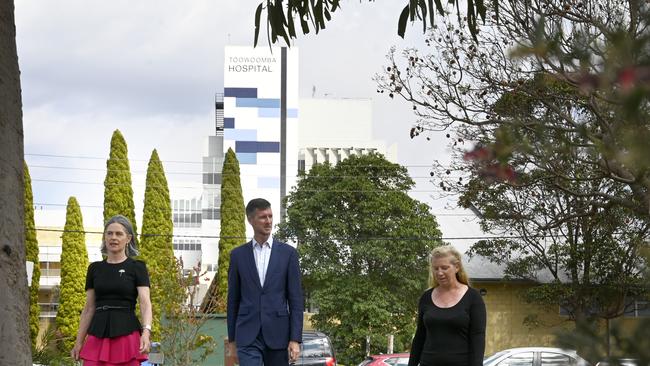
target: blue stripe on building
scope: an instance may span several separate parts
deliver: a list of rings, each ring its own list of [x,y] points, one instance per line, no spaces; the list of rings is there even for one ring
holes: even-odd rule
[[[236,98],[236,107],[247,107],[268,108],[280,108],[280,99],[262,98]]]
[[[241,153],[237,152],[236,155],[239,164],[249,164],[253,165],[257,164],[257,154],[255,153]]]
[[[258,109],[258,117],[269,118],[279,118],[280,116],[281,109],[279,108],[262,108]],[[287,118],[297,118],[298,116],[298,109],[292,108],[294,109],[287,109]]]
[[[280,187],[280,178],[278,177],[258,177],[257,182],[257,187],[260,188],[269,188],[276,189]]]
[[[226,118],[224,118],[224,128],[227,129],[231,129],[235,128],[235,123],[234,118],[230,117]]]
[[[280,153],[280,143],[278,142],[251,141],[235,141],[235,153]]]
[[[257,140],[257,130],[253,129],[237,129],[232,128],[224,130],[224,140],[247,141],[253,141]]]
[[[257,88],[242,88],[232,87],[230,88],[224,88],[224,97],[250,98],[257,98]]]

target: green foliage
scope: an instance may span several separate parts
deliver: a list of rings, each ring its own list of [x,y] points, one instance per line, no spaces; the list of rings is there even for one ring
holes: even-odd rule
[[[77,363],[70,356],[69,350],[61,350],[58,346],[61,342],[60,333],[56,331],[56,326],[49,326],[42,335],[38,346],[32,352],[32,360],[34,364],[38,364],[52,366],[77,366]]]
[[[426,285],[428,273],[428,256],[432,248],[440,243],[441,235],[434,217],[430,214],[427,206],[409,197],[407,191],[415,185],[404,167],[388,162],[382,155],[371,154],[362,156],[353,156],[334,166],[316,163],[287,198],[287,220],[279,226],[278,236],[298,243],[305,290],[310,300],[320,311],[312,317],[315,327],[330,334],[337,350],[339,361],[344,364],[356,364],[364,357],[366,336],[371,336],[372,352],[382,352],[387,342],[387,335],[395,334],[395,349],[400,352],[408,348],[414,331],[418,299]]]
[[[506,183],[489,183],[470,168],[470,182],[459,189],[461,206],[474,207],[482,213],[481,225],[484,230],[503,238],[479,241],[472,246],[470,253],[481,255],[496,263],[504,264],[507,277],[540,280],[544,283],[530,289],[523,295],[528,302],[553,306],[563,305],[573,319],[598,317],[614,318],[622,315],[627,301],[643,295],[644,291],[641,281],[641,270],[645,264],[639,253],[642,248],[650,226],[625,207],[603,207],[596,201],[562,192],[542,169],[531,167],[519,174],[518,185],[512,186]],[[590,167],[581,162],[583,153],[566,149],[563,155],[557,155],[554,172],[577,177],[588,175]],[[612,185],[606,178],[585,180],[574,180],[570,186],[575,192],[598,191],[608,195],[624,197],[627,193],[622,185]]]
[[[560,347],[579,349],[590,361],[602,360],[609,356],[635,358],[638,365],[650,365],[650,318],[646,317],[637,318],[636,325],[632,328],[629,323],[623,322],[605,325],[608,336],[603,337],[603,331],[598,325],[588,321],[578,321],[575,331],[566,331],[558,334],[558,343]],[[650,292],[650,273],[646,267],[642,283],[646,288],[646,293]],[[650,251],[646,248],[643,255],[646,261],[650,260]],[[615,348],[615,352],[610,353],[611,348]]]
[[[109,158],[107,161],[107,173],[104,182],[104,207],[103,214],[105,223],[113,216],[118,214],[127,217],[133,225],[134,232],[137,238],[137,225],[135,219],[135,208],[133,198],[133,191],[131,183],[131,175],[129,165],[127,145],[123,136],[119,130],[115,130],[111,139],[111,146]]]
[[[630,155],[647,149],[648,143],[636,147],[622,133],[634,125],[636,136],[646,136],[649,124],[647,102],[638,104],[634,116],[628,116],[624,109],[625,87],[619,73],[625,67],[638,62],[645,65],[650,58],[646,47],[629,48],[629,40],[642,33],[650,19],[650,8],[634,9],[635,4],[625,1],[568,3],[552,0],[540,7],[514,0],[501,2],[500,22],[489,22],[493,31],[479,34],[477,45],[466,32],[463,25],[447,24],[432,31],[426,41],[432,52],[423,56],[422,50],[405,50],[399,63],[393,52],[386,74],[378,79],[381,91],[400,96],[412,103],[420,120],[417,131],[446,129],[453,158],[450,166],[436,166],[433,173],[445,194],[458,194],[461,206],[480,212],[482,229],[500,238],[475,243],[473,252],[505,266],[507,276],[550,282],[527,292],[526,297],[535,303],[564,305],[574,318],[598,316],[608,318],[622,315],[624,299],[644,293],[639,283],[639,272],[646,264],[638,253],[646,240],[650,226],[649,171],[646,165],[631,163]],[[503,179],[498,169],[507,165],[514,179]],[[468,141],[479,142],[474,150],[467,153]],[[506,51],[523,44],[525,50]]]
[[[496,161],[519,172],[533,166],[543,169],[559,190],[594,201],[603,206],[616,205],[631,208],[638,216],[650,217],[650,160],[646,158],[650,152],[649,72],[650,54],[647,46],[650,36],[645,30],[650,22],[650,9],[644,3],[625,0],[576,2],[570,4],[558,0],[546,1],[541,7],[524,1],[509,0],[500,2],[499,21],[485,20],[492,31],[479,33],[477,42],[466,32],[463,21],[458,25],[450,22],[431,31],[426,40],[425,49],[407,49],[399,56],[393,51],[385,74],[377,77],[380,93],[387,92],[390,97],[400,96],[413,105],[418,119],[417,132],[446,130],[453,151],[459,159],[468,148],[467,141],[478,141],[489,154],[472,162],[483,168],[482,176],[487,180],[499,180],[485,168]],[[578,179],[601,179],[627,186],[627,194],[610,196],[596,190],[576,191],[572,185]],[[554,167],[571,153],[572,148],[582,150],[580,157],[591,170],[581,177],[563,174]],[[458,185],[465,182],[444,182],[443,189]],[[463,164],[453,164],[451,171],[462,172]]]
[[[218,271],[209,288],[201,308],[207,313],[226,312],[227,292],[227,280],[229,265],[230,253],[233,248],[245,241],[245,209],[240,180],[240,170],[238,161],[233,150],[229,148],[226,154],[222,171],[221,200],[221,219],[219,248]],[[207,306],[210,302],[214,307]]]
[[[476,243],[472,250],[506,266],[506,274],[512,277],[535,278],[543,272],[550,282],[527,291],[526,297],[534,303],[564,305],[578,321],[574,344],[602,346],[606,338],[586,325],[595,316],[608,319],[621,315],[626,305],[637,296],[642,298],[648,291],[639,275],[649,262],[638,253],[648,246],[648,227],[650,223],[650,102],[650,62],[649,41],[650,8],[643,2],[628,0],[567,2],[559,0],[536,2],[507,0],[499,2],[500,14],[497,22],[488,20],[491,31],[480,33],[476,44],[466,32],[463,26],[449,23],[432,31],[426,41],[431,53],[414,49],[404,50],[398,62],[393,51],[386,74],[377,78],[380,92],[387,92],[390,97],[400,96],[412,104],[420,120],[414,131],[420,133],[445,129],[454,155],[451,166],[439,167],[432,172],[445,192],[459,193],[461,206],[481,212],[483,229],[501,238]],[[629,355],[648,361],[648,324],[643,320],[638,332],[618,345]],[[516,172],[516,179],[505,180],[487,170],[496,161]],[[480,142],[474,151],[467,152],[467,141]],[[626,341],[639,347],[625,347]]]
[[[210,315],[206,314],[193,305],[197,300],[199,289],[198,283],[201,276],[199,268],[195,268],[188,276],[183,276],[183,264],[178,260],[174,265],[175,273],[172,281],[165,281],[161,286],[162,301],[166,306],[165,317],[162,322],[163,330],[162,349],[165,355],[165,365],[177,366],[196,365],[200,364],[217,348],[217,341],[208,334],[203,333],[202,329]],[[213,303],[208,303],[207,307],[213,307]]]
[[[40,308],[38,304],[38,297],[40,281],[40,265],[38,256],[39,252],[34,216],[33,196],[29,171],[27,164],[25,162],[24,167],[24,172],[25,196],[24,201],[25,211],[25,236],[26,260],[34,263],[32,274],[32,282],[30,288],[30,334],[32,345],[32,351],[36,347],[39,330],[39,326]]]
[[[56,325],[62,340],[60,347],[64,350],[69,350],[73,347],[79,325],[80,315],[85,303],[86,294],[85,289],[85,276],[89,264],[82,217],[79,205],[75,197],[70,197],[67,204],[66,221],[62,238],[61,275],[59,305],[56,317]]]
[[[146,262],[150,276],[151,286],[151,299],[153,308],[152,339],[157,339],[161,334],[160,320],[167,309],[164,292],[169,291],[176,285],[177,270],[172,241],[173,227],[169,189],[163,167],[155,148],[150,157],[147,173],[143,214],[143,223],[140,244],[140,259]]]

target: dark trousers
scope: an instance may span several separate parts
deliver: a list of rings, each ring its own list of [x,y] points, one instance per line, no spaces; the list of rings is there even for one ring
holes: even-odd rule
[[[263,338],[261,330],[260,332],[255,340],[250,344],[246,346],[241,346],[237,343],[237,353],[239,360],[239,366],[288,366],[288,348],[277,350],[268,348]]]

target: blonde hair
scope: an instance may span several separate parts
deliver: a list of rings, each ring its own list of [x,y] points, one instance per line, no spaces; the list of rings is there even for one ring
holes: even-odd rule
[[[438,286],[434,271],[433,264],[434,257],[435,258],[451,257],[451,263],[458,267],[458,271],[456,274],[456,279],[461,283],[470,286],[469,278],[463,266],[461,253],[457,249],[450,245],[443,245],[445,246],[440,246],[433,249],[430,255],[429,262],[429,285],[432,289]]]

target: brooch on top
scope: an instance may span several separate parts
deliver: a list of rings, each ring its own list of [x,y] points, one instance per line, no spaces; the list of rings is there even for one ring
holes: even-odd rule
[[[120,278],[125,271],[124,269],[121,269],[118,271],[120,275]]]

